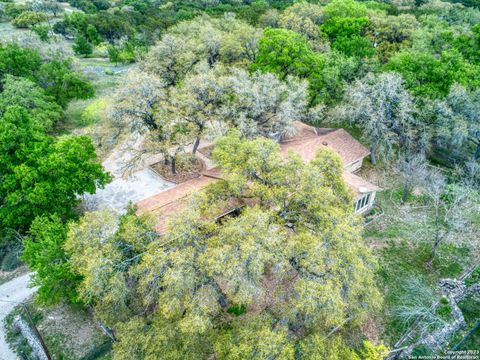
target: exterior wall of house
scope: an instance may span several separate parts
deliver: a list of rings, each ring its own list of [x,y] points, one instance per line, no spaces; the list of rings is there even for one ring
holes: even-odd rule
[[[345,166],[345,170],[349,172],[353,173],[359,170],[362,166],[363,162],[363,158],[361,159],[356,161]]]
[[[376,193],[374,190],[373,192],[369,192],[361,195],[357,197],[357,198],[354,205],[355,213],[361,214],[367,211],[374,203]]]

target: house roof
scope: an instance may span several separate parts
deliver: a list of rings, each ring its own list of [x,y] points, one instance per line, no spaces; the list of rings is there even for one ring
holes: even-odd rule
[[[213,177],[202,175],[202,176],[183,182],[172,188],[161,192],[156,195],[140,201],[136,203],[138,209],[140,213],[148,212],[152,212],[158,209],[163,208],[187,196],[191,191],[200,190],[212,182],[219,180]]]
[[[294,136],[283,140],[280,145],[282,154],[287,154],[290,149],[300,155],[302,159],[306,162],[313,160],[317,150],[323,147],[327,147],[333,149],[341,158],[345,166],[362,159],[370,154],[369,150],[354,138],[346,131],[340,128],[336,129],[332,128],[316,128],[300,122],[296,122],[295,125],[297,132]]]
[[[304,162],[308,162],[314,159],[316,153],[319,148],[327,146],[337,151],[346,166],[370,154],[367,149],[342,129],[336,129],[316,128],[300,122],[296,122],[297,134],[290,138],[283,140],[280,145],[282,155],[291,150],[300,155]],[[188,195],[195,191],[199,191],[211,183],[222,179],[220,168],[211,168],[204,171],[200,177],[189,180],[149,198],[140,201],[136,204],[139,213],[151,212],[158,215],[156,229],[161,234],[166,232],[166,220],[184,207]],[[358,176],[345,171],[342,176],[347,184],[357,196],[367,192],[377,191],[381,189]]]
[[[354,174],[346,171],[344,171],[342,175],[345,182],[352,190],[357,196],[359,196],[365,193],[377,191],[381,191],[381,188]]]
[[[152,197],[140,201],[136,204],[138,213],[142,213],[149,212],[157,215],[156,230],[159,234],[164,234],[166,230],[166,225],[167,219],[185,207],[186,200],[188,195],[195,191],[199,191],[211,183],[219,180],[219,178],[214,176],[217,172],[217,169],[212,169],[216,171],[207,170],[204,175],[181,183],[174,187],[164,191]]]

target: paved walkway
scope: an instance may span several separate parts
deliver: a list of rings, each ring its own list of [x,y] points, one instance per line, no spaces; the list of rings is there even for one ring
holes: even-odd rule
[[[4,319],[13,309],[18,303],[22,302],[31,296],[36,290],[36,288],[28,288],[27,286],[31,274],[25,274],[1,285],[0,286],[0,360],[17,360],[18,358],[10,349],[5,340],[5,336]]]

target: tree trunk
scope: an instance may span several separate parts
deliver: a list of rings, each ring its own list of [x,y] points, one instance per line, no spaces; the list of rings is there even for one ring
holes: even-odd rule
[[[401,201],[402,205],[405,204],[408,198],[410,191],[410,184],[409,186],[408,182],[405,182],[403,189],[402,199]]]
[[[435,237],[435,241],[433,245],[432,250],[430,257],[430,258],[426,264],[427,268],[431,269],[433,265],[433,261],[435,257],[437,249],[439,245],[442,240],[442,238],[439,234],[439,230],[437,230],[436,233]]]
[[[171,171],[173,176],[177,175],[176,170],[176,160],[174,155],[171,159]]]
[[[192,154],[195,155],[197,150],[199,146],[200,141],[200,137],[197,137],[195,140],[193,147]]]
[[[376,144],[375,142],[371,144],[370,149],[370,155],[371,163],[374,165],[376,165],[376,158],[375,154],[376,148]]]

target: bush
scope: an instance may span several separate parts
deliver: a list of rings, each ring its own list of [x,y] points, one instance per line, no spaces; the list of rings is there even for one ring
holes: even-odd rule
[[[36,33],[40,39],[40,40],[45,42],[48,41],[49,37],[49,27],[45,25],[36,25],[32,27],[32,31]]]
[[[75,41],[72,47],[76,55],[83,56],[87,57],[91,55],[93,51],[93,47],[92,46],[83,35],[80,35],[75,38]]]
[[[28,28],[45,21],[47,21],[47,16],[44,14],[39,12],[31,11],[25,11],[23,12],[17,16],[15,18],[12,22],[13,25],[19,28]]]
[[[12,251],[8,253],[7,253],[5,257],[3,259],[1,265],[1,270],[4,271],[11,271],[15,269],[21,265],[21,262],[18,257],[18,252],[16,251]]]
[[[26,11],[26,7],[23,5],[18,5],[14,3],[9,3],[5,5],[4,11],[5,15],[10,18],[13,19],[14,19],[22,13]]]
[[[465,283],[467,286],[471,286],[472,285],[480,282],[480,266],[479,266],[465,279]]]
[[[449,321],[452,317],[452,309],[448,301],[445,297],[442,297],[436,311],[438,316],[442,319],[446,321]]]

